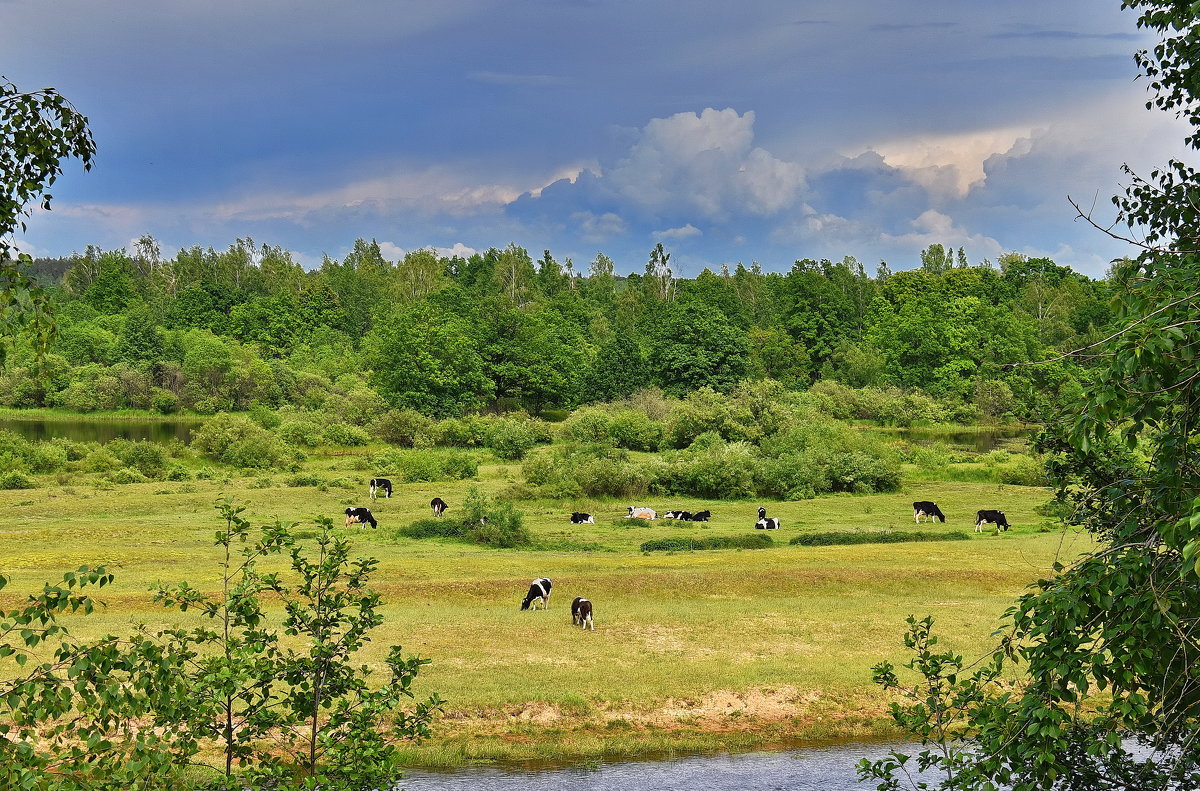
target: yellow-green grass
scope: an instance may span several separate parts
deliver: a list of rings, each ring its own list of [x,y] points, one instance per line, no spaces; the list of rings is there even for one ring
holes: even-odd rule
[[[440,693],[449,703],[432,741],[405,754],[412,764],[449,764],[481,758],[534,760],[627,755],[675,749],[731,748],[818,739],[891,735],[885,700],[870,682],[871,666],[884,659],[904,660],[900,639],[907,614],[934,614],[946,643],[969,655],[985,650],[1004,610],[1029,582],[1047,574],[1052,560],[1083,551],[1086,539],[1054,529],[1034,509],[1048,498],[1047,490],[993,484],[924,482],[898,494],[826,497],[802,502],[761,503],[783,522],[773,549],[642,554],[638,546],[650,537],[753,534],[757,503],[652,496],[635,503],[590,500],[519,503],[539,550],[495,550],[449,541],[396,539],[394,529],[429,515],[428,502],[436,494],[451,504],[446,519],[455,518],[471,485],[495,496],[520,477],[518,465],[481,466],[479,481],[398,485],[392,498],[373,504],[380,529],[352,528],[356,553],[380,558],[373,585],[386,599],[385,620],[362,659],[377,667],[393,642],[435,660],[421,672],[416,694]],[[100,614],[71,621],[79,636],[126,631],[135,620],[164,625],[177,616],[154,606],[149,589],[157,580],[216,587],[213,501],[220,493],[249,501],[253,521],[307,521],[319,513],[339,519],[346,505],[367,505],[366,473],[348,470],[354,460],[317,458],[307,466],[328,478],[343,477],[359,482],[357,490],[283,487],[287,475],[275,474],[270,488],[250,488],[257,478],[130,485],[99,489],[80,483],[69,492],[47,476],[36,489],[0,492],[0,569],[12,577],[6,602],[84,563],[106,563],[118,576],[100,597],[109,604]],[[822,547],[789,546],[786,541],[803,531],[913,529],[911,501],[935,499],[951,521],[919,528],[932,531],[971,530],[977,508],[1003,508],[1015,530],[974,536],[971,541]],[[647,528],[619,521],[629,504],[714,512],[708,525],[657,520]],[[549,611],[521,612],[518,606],[531,578],[553,577],[554,592]],[[570,626],[569,603],[578,594],[595,603],[596,631],[586,633]],[[595,513],[596,525],[569,525],[573,509]]]

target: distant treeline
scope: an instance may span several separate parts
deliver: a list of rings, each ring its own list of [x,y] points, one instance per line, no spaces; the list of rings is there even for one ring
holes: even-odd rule
[[[358,240],[350,254],[306,272],[285,249],[239,240],[224,251],[192,247],[165,261],[147,236],[132,251],[88,249],[67,259],[38,259],[30,271],[51,294],[59,328],[41,377],[33,376],[33,350],[18,341],[0,375],[0,406],[60,406],[81,411],[127,408],[210,413],[264,406],[364,413],[390,406],[445,418],[491,408],[523,408],[534,414],[623,397],[651,386],[678,397],[707,386],[724,393],[742,380],[772,378],[795,390],[820,381],[909,393],[923,391],[955,419],[1028,417],[1066,388],[1078,389],[1081,372],[1068,360],[1041,366],[1012,365],[1053,357],[1096,340],[1112,321],[1106,280],[1093,280],[1045,259],[1006,254],[995,267],[968,265],[964,255],[935,244],[923,252],[921,269],[892,272],[882,263],[872,278],[857,260],[799,260],[788,273],[764,273],[754,264],[678,279],[661,244],[652,250],[644,274],[616,275],[613,261],[601,253],[581,273],[570,259],[560,263],[547,250],[538,261],[514,244],[461,259],[419,249],[392,263],[374,242]]]

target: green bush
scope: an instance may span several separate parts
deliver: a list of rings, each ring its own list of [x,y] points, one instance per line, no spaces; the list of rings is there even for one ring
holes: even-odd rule
[[[179,399],[171,392],[161,388],[156,388],[151,397],[151,408],[161,414],[166,415],[173,414],[179,411]]]
[[[463,503],[464,523],[469,531],[468,536],[473,542],[497,548],[509,548],[531,544],[531,539],[523,524],[523,513],[515,509],[510,501],[495,502],[473,485]]]
[[[281,425],[282,419],[276,411],[265,405],[258,403],[253,403],[248,410],[248,416],[257,424],[263,428],[269,430],[274,429]]]
[[[960,531],[941,533],[918,531],[891,531],[867,532],[823,532],[800,534],[789,541],[790,545],[817,546],[885,543],[963,540],[970,540],[970,534]]]
[[[98,448],[88,453],[80,462],[82,469],[88,472],[110,472],[123,466],[119,458],[106,449],[102,448]]]
[[[20,470],[10,470],[0,475],[0,489],[7,490],[30,489],[35,487],[34,481],[30,477]]]
[[[613,442],[619,447],[636,451],[654,451],[660,447],[664,434],[664,427],[662,423],[653,420],[641,412],[633,410],[620,410],[612,415],[608,430]]]
[[[123,466],[135,469],[143,475],[149,478],[158,478],[165,472],[168,460],[167,454],[163,447],[159,444],[147,441],[114,440],[107,444],[106,448],[121,460]]]
[[[400,478],[406,482],[428,482],[470,479],[478,474],[478,461],[471,454],[454,451],[450,452],[435,450],[396,450],[390,449],[374,454],[371,459],[374,469],[384,474]]]
[[[200,452],[225,463],[244,468],[266,469],[279,466],[295,458],[295,452],[277,437],[244,416],[220,413],[193,432],[191,446]]]
[[[69,458],[67,450],[60,445],[49,442],[43,442],[33,447],[32,451],[28,457],[29,469],[35,473],[49,473],[62,471],[66,468]]]
[[[388,410],[372,423],[371,431],[374,436],[387,443],[407,448],[420,447],[428,447],[434,444],[434,421],[411,409]]]
[[[397,529],[395,535],[403,537],[416,539],[439,538],[454,538],[461,539],[467,537],[469,530],[468,526],[461,521],[444,518],[428,518],[415,521],[411,525]]]
[[[1028,456],[1020,456],[1014,464],[1000,468],[999,481],[1006,484],[1025,486],[1049,486],[1050,482],[1042,459]]]
[[[339,423],[333,423],[325,428],[321,436],[323,441],[328,444],[338,446],[364,446],[370,442],[370,436],[362,427]]]
[[[754,481],[757,464],[754,449],[746,443],[736,443],[726,446],[712,447],[696,452],[686,452],[669,457],[656,482],[667,492],[705,498],[726,499],[738,499],[752,497],[756,493]]]
[[[174,465],[167,470],[165,477],[167,481],[186,481],[192,478],[191,474],[185,467]]]
[[[115,484],[123,484],[144,483],[148,481],[148,478],[136,469],[126,467],[118,470],[111,474],[111,478]]]
[[[287,487],[302,487],[311,486],[316,487],[326,484],[325,480],[319,476],[309,473],[301,473],[292,476],[286,480]]]
[[[528,451],[537,444],[537,437],[529,425],[530,421],[525,421],[509,418],[504,418],[494,421],[487,433],[485,443],[487,447],[493,451],[498,458],[509,461],[522,459]]]
[[[528,457],[522,468],[526,483],[538,488],[537,495],[556,498],[597,497],[633,497],[645,495],[655,474],[652,466],[631,461],[628,452],[608,445],[562,445],[543,450]]]
[[[682,551],[728,549],[732,548],[745,549],[763,549],[772,547],[774,542],[771,536],[760,534],[733,536],[710,536],[695,538],[671,538],[650,540],[642,543],[640,548],[642,552],[663,551]]]
[[[581,409],[574,412],[562,425],[563,434],[568,438],[579,443],[607,444],[612,442],[610,430],[610,422],[608,416],[596,409]]]
[[[475,416],[467,416],[462,418],[452,418],[441,421],[432,427],[432,434],[436,443],[442,445],[460,447],[484,447],[490,426],[488,420]]]
[[[291,445],[299,447],[315,447],[321,443],[321,429],[317,424],[306,420],[289,420],[281,423],[275,433],[285,442]]]

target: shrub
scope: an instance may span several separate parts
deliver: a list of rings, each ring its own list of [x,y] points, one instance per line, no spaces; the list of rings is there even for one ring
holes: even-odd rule
[[[388,410],[373,422],[371,429],[374,436],[387,443],[407,448],[418,447],[427,447],[434,444],[434,421],[411,409]]]
[[[309,473],[301,473],[292,476],[287,479],[286,483],[288,487],[320,486],[325,484],[324,479],[319,476]]]
[[[78,461],[84,458],[90,450],[86,444],[69,440],[64,438],[56,438],[44,443],[50,446],[61,448],[66,454],[68,462]]]
[[[175,413],[179,411],[179,399],[171,392],[161,388],[156,388],[151,397],[151,408],[161,414],[167,415]]]
[[[757,463],[752,447],[744,443],[736,443],[731,445],[711,448],[698,452],[683,453],[670,458],[658,477],[658,484],[669,492],[706,498],[735,499],[752,497],[756,493],[754,482]]]
[[[889,531],[867,532],[824,532],[800,534],[789,541],[790,545],[817,546],[863,544],[959,540],[970,540],[970,534],[960,531],[941,533],[918,531]]]
[[[1041,459],[1028,456],[1022,456],[1017,459],[1016,463],[1000,469],[999,478],[1001,483],[1024,486],[1049,486],[1050,482]]]
[[[621,410],[613,414],[608,430],[613,441],[618,447],[638,451],[653,451],[660,447],[664,434],[664,425],[647,417],[644,413],[632,410]]]
[[[322,440],[328,444],[338,446],[360,446],[367,445],[370,441],[370,435],[361,427],[340,423],[333,423],[326,427],[322,433]]]
[[[264,469],[278,466],[294,457],[295,453],[276,437],[244,416],[220,413],[192,433],[192,447],[209,456],[229,464],[241,467]]]
[[[493,451],[498,458],[505,460],[521,460],[527,452],[537,444],[537,438],[526,421],[508,418],[495,421],[487,433],[485,443],[487,447]]]
[[[538,487],[540,497],[573,498],[581,496],[594,496],[631,497],[645,495],[655,474],[652,466],[631,461],[626,451],[603,445],[566,445],[551,448],[530,456],[523,466],[523,474],[527,484]]]
[[[463,504],[464,520],[470,539],[476,543],[499,548],[510,548],[531,543],[530,537],[523,525],[523,513],[515,509],[510,501],[496,503],[476,488],[472,486]]]
[[[276,428],[282,423],[282,419],[276,411],[265,405],[258,403],[254,403],[249,407],[248,414],[250,419],[263,428],[268,430]]]
[[[487,435],[490,427],[489,422],[476,416],[446,419],[436,424],[432,429],[432,434],[437,444],[460,447],[481,447],[485,445]]]
[[[465,538],[470,530],[464,522],[450,519],[427,518],[418,520],[410,525],[396,530],[395,535],[403,537],[416,539],[437,538]]]
[[[34,482],[30,477],[20,470],[10,470],[0,475],[0,489],[7,490],[29,489],[34,488]]]
[[[470,479],[476,476],[478,471],[478,462],[472,455],[460,452],[449,452],[433,450],[385,450],[372,456],[373,469],[384,471],[389,475],[401,478],[406,482],[427,482]]]
[[[111,475],[112,482],[120,484],[146,483],[149,479],[136,469],[126,467],[118,470]]]
[[[294,446],[315,447],[321,443],[321,428],[315,423],[304,420],[290,420],[281,423],[275,432],[284,442]]]
[[[277,438],[264,432],[246,437],[235,442],[221,456],[221,461],[238,467],[256,469],[269,469],[279,467],[294,454]]]
[[[151,478],[160,477],[166,469],[168,458],[166,453],[162,446],[153,442],[143,441],[114,440],[105,446],[127,467],[135,469],[144,476]]]
[[[185,467],[174,465],[167,470],[165,477],[167,481],[186,481],[191,479],[192,475]]]
[[[81,461],[81,465],[84,471],[91,472],[110,472],[123,466],[120,460],[114,454],[103,448],[97,448],[86,455]]]
[[[58,472],[65,469],[69,459],[67,450],[60,445],[48,442],[40,443],[34,447],[28,457],[29,468],[34,473],[47,473]]]
[[[671,538],[650,540],[642,543],[640,548],[642,552],[663,551],[681,551],[727,549],[733,548],[744,549],[763,549],[772,547],[774,542],[771,536],[759,534],[733,536],[710,536],[695,538]]]
[[[606,444],[612,441],[609,418],[602,412],[596,409],[580,409],[573,413],[563,424],[563,432],[565,436],[579,443],[591,443]]]

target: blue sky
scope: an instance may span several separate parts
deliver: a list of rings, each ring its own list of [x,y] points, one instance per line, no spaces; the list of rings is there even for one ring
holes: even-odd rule
[[[602,250],[624,271],[640,271],[656,241],[665,242],[677,271],[693,277],[702,267],[756,261],[768,271],[786,271],[795,259],[855,256],[871,270],[883,259],[895,270],[916,266],[920,249],[934,242],[964,247],[973,263],[1011,250],[1049,257],[1094,276],[1130,249],[1076,219],[1068,195],[1111,220],[1110,196],[1121,190],[1123,162],[1144,172],[1180,153],[1181,126],[1169,116],[1148,110],[1131,54],[1152,42],[1115,0],[920,0],[680,2],[584,0],[460,1],[172,0],[0,0],[0,72],[26,90],[54,85],[90,117],[100,153],[91,174],[73,166],[56,187],[53,212],[36,214],[19,244],[36,255],[64,255],[92,244],[115,249],[148,232],[169,252],[194,244],[223,248],[239,237],[286,247],[308,266],[347,253],[356,237],[376,238],[390,259],[419,246],[466,252],[517,242],[538,258],[543,248],[583,269]]]

